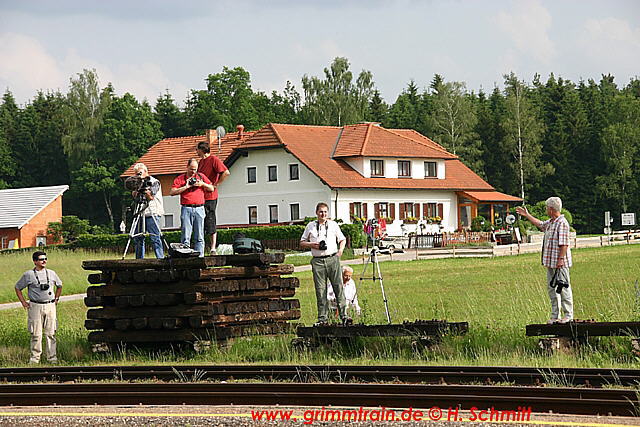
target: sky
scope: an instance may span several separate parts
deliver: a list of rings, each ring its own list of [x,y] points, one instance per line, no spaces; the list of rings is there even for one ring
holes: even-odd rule
[[[252,89],[266,92],[281,91],[289,79],[301,93],[301,76],[320,76],[336,56],[348,57],[353,72],[372,71],[376,87],[387,102],[392,103],[412,79],[421,88],[427,88],[436,72],[449,81],[464,81],[468,89],[490,91],[503,82],[503,75],[512,71],[529,83],[537,72],[545,81],[551,73],[576,82],[612,73],[619,85],[625,85],[631,78],[640,76],[640,1],[632,0],[512,0],[496,1],[364,0],[109,0],[0,0],[0,91],[10,90],[22,106],[40,90],[59,90],[66,94],[70,78],[86,69],[96,69],[102,87],[111,81],[118,95],[129,92],[152,103],[167,90],[181,103],[192,89],[203,89],[207,75],[221,72],[223,67],[242,67],[251,73]]]

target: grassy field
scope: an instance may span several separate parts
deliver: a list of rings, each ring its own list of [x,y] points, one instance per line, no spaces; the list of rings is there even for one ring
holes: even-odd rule
[[[59,358],[66,364],[113,364],[194,363],[210,362],[221,363],[407,364],[509,365],[518,366],[633,367],[640,367],[640,359],[631,353],[629,338],[591,338],[589,345],[569,354],[547,356],[537,348],[537,339],[525,337],[525,325],[544,322],[549,318],[549,304],[546,292],[545,275],[537,254],[521,256],[477,259],[451,259],[380,263],[393,322],[436,319],[470,322],[470,333],[461,337],[446,337],[442,343],[429,350],[413,350],[409,339],[376,339],[358,340],[351,345],[327,347],[310,352],[296,352],[288,346],[292,336],[240,339],[224,350],[216,348],[201,354],[172,349],[148,351],[129,348],[106,355],[93,355],[89,349],[83,324],[86,309],[80,301],[59,304]],[[636,279],[640,278],[640,245],[575,250],[572,282],[576,318],[603,321],[619,321],[640,320],[640,304],[635,285]],[[0,325],[0,366],[22,365],[28,358],[29,335],[26,330],[26,314],[22,309],[2,311],[3,321]],[[65,282],[65,294],[85,290],[86,273],[78,267],[82,254],[48,253],[53,265]],[[364,280],[357,288],[363,315],[353,320],[369,324],[386,322],[379,284]],[[2,277],[1,295],[12,301],[13,283],[22,271],[29,267],[28,256],[8,262],[6,256],[0,258]],[[302,322],[308,324],[315,320],[315,296],[310,272],[297,273],[302,282],[297,294],[302,306]],[[360,267],[356,267],[354,277],[359,278]]]

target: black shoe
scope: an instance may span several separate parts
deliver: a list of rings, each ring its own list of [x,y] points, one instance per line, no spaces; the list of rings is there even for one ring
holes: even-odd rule
[[[352,318],[348,317],[347,317],[342,320],[342,325],[344,326],[348,326],[353,325],[353,321]]]

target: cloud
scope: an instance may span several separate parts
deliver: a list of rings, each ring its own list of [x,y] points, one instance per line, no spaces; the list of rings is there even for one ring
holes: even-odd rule
[[[547,9],[537,0],[517,1],[514,8],[511,12],[501,12],[497,15],[496,20],[498,27],[508,35],[513,43],[516,50],[521,54],[531,56],[538,61],[548,65],[556,56],[556,48],[548,33],[552,20],[551,15]]]
[[[9,88],[20,102],[34,96],[37,89],[58,89],[65,85],[66,76],[61,71],[55,60],[36,39],[21,34],[11,33],[0,33],[0,73],[0,85],[2,89]]]
[[[112,67],[96,59],[84,57],[74,49],[68,49],[63,57],[58,58],[47,52],[44,46],[36,39],[22,34],[12,33],[0,33],[0,89],[9,88],[19,103],[23,103],[34,97],[38,90],[49,90],[66,92],[69,85],[69,79],[86,69],[95,69],[98,75],[101,88],[112,82],[117,94],[130,92],[140,100],[146,98],[152,105],[157,97],[169,89],[175,99],[181,102],[189,90],[185,85],[171,81],[159,65],[151,62],[133,63],[124,63]]]

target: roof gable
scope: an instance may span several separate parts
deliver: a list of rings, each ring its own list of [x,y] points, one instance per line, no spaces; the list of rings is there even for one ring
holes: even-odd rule
[[[21,228],[40,212],[68,189],[68,185],[36,187],[0,190],[0,228]]]
[[[454,159],[458,157],[450,153],[436,143],[414,131],[410,132],[389,130],[373,123],[360,124],[344,126],[342,133],[336,142],[333,154],[334,158],[358,156],[378,157]]]

